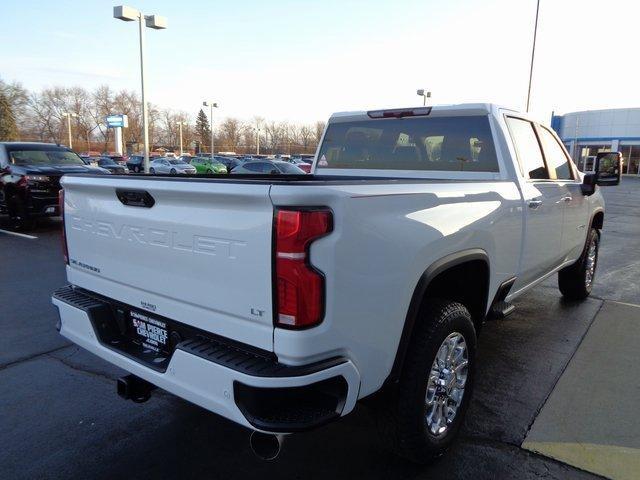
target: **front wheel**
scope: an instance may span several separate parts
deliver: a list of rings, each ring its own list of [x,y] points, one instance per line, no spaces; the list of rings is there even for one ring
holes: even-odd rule
[[[558,283],[559,289],[564,297],[573,300],[582,300],[589,296],[592,290],[598,258],[599,244],[599,234],[597,230],[592,228],[589,232],[582,255],[575,263],[559,271],[558,276]]]
[[[426,463],[442,455],[453,441],[460,427],[470,399],[475,369],[476,332],[470,313],[464,305],[449,300],[428,299],[420,314],[408,349],[400,379],[395,391],[391,392],[379,415],[380,425],[384,428],[381,432],[394,451],[401,456],[418,463]]]
[[[155,170],[154,168],[150,168],[149,171],[150,174],[155,174]]]
[[[172,168],[170,171],[170,174],[176,174],[176,170]]]

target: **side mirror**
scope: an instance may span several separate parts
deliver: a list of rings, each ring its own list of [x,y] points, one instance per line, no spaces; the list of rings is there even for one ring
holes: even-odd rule
[[[595,192],[596,186],[614,186],[619,184],[621,179],[622,165],[622,154],[619,152],[599,152],[594,161],[594,173],[585,174],[582,185],[582,192],[586,195],[591,195]]]
[[[622,154],[619,152],[601,152],[596,155],[595,170],[597,173],[597,184],[601,186],[614,186],[619,184],[621,179],[622,165]]]

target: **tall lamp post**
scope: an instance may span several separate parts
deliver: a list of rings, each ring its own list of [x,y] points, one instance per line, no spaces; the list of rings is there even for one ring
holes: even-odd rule
[[[423,98],[423,106],[427,106],[426,105],[427,98],[430,98],[431,97],[431,93],[430,91],[426,91],[426,93],[424,89],[418,89],[417,92],[416,92],[418,96],[422,96]]]
[[[179,127],[179,132],[180,152],[180,156],[184,155],[183,154],[183,129],[182,131],[183,125],[186,126],[189,124],[187,122],[181,121],[182,122],[177,122],[177,123]]]
[[[211,159],[214,159],[214,139],[213,118],[213,110],[214,108],[218,108],[218,104],[214,102],[208,101],[203,101],[203,106],[209,106],[210,108],[210,118],[211,140]]]
[[[529,110],[532,81],[536,43],[537,32],[540,0],[537,0],[536,14],[535,19],[534,31],[531,56],[530,69],[529,81],[527,97],[526,106],[526,112],[530,111]]]
[[[256,135],[256,155],[259,155],[260,153],[260,134],[261,130],[259,127],[255,127]]]
[[[67,112],[63,114],[67,117],[68,136],[69,146],[70,150],[71,149],[73,148],[72,143],[72,138],[71,121],[71,117],[78,117],[77,113]]]
[[[168,23],[166,17],[155,15],[145,15],[140,11],[128,6],[115,6],[113,10],[113,17],[125,21],[138,21],[139,31],[139,40],[140,60],[141,82],[142,115],[143,125],[144,157],[144,172],[149,173],[149,145],[147,104],[145,94],[144,36],[143,19],[146,27],[159,30],[167,28]]]

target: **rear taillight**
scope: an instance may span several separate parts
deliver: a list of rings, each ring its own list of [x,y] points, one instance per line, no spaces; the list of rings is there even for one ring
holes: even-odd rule
[[[332,214],[329,209],[321,208],[305,209],[277,209],[275,217],[275,272],[277,293],[275,323],[280,327],[298,329],[311,327],[321,322],[324,314],[324,277],[321,272],[312,267],[309,261],[309,247],[313,241],[332,231]]]
[[[59,213],[62,219],[62,223],[61,240],[64,260],[65,264],[69,265],[69,258],[66,237],[65,221],[64,210],[64,189],[60,189],[58,198],[59,202]]]

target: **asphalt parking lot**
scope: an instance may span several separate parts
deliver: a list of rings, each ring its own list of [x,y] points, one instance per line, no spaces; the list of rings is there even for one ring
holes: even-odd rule
[[[406,463],[385,452],[376,440],[374,424],[365,405],[338,423],[288,439],[279,458],[271,463],[258,460],[249,449],[247,431],[198,407],[158,390],[147,404],[126,403],[116,395],[115,380],[122,372],[70,344],[55,331],[57,312],[50,302],[50,293],[65,282],[58,220],[42,221],[29,238],[0,232],[0,424],[0,478],[257,478],[402,478],[532,478],[583,479],[600,477],[521,447],[530,429],[606,300],[640,304],[640,257],[634,254],[640,235],[640,178],[624,178],[621,186],[602,189],[608,205],[593,296],[581,304],[563,302],[553,277],[516,302],[517,311],[505,320],[487,323],[480,337],[477,384],[461,437],[444,458],[429,467],[421,467]],[[0,216],[0,229],[6,228],[6,219]]]

